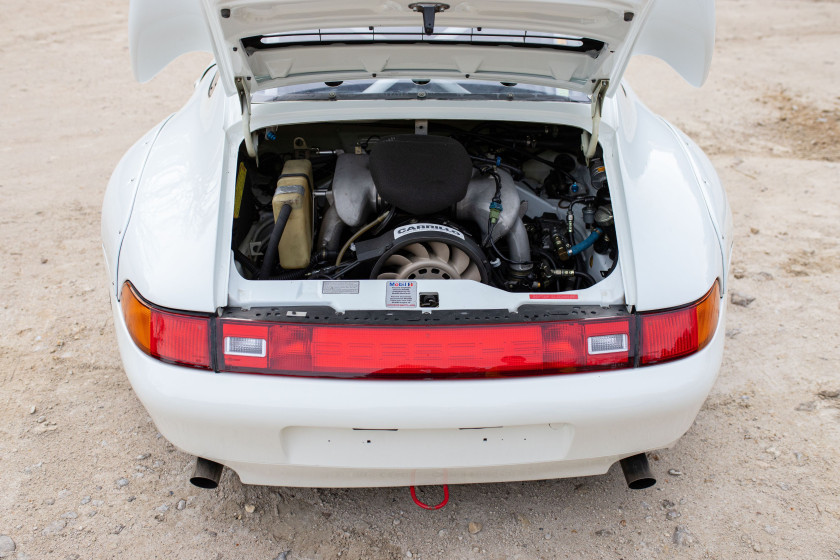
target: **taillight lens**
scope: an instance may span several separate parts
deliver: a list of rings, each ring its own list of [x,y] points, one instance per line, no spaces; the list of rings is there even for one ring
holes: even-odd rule
[[[715,334],[720,310],[720,289],[717,281],[705,296],[693,304],[670,310],[604,319],[570,320],[542,323],[441,326],[370,326],[263,322],[178,313],[150,306],[127,281],[122,288],[121,304],[127,329],[136,345],[149,356],[175,364],[211,370],[215,362],[218,371],[317,377],[409,379],[482,378],[548,375],[604,370],[650,365],[686,357],[706,347]],[[216,361],[212,361],[212,349],[216,351]]]
[[[507,377],[521,375],[544,375],[633,366],[627,343],[599,352],[589,352],[590,339],[609,336],[626,340],[630,338],[631,318],[625,317],[615,319],[507,325],[417,326],[299,325],[230,320],[220,320],[220,369],[224,371],[328,377],[443,378]],[[252,355],[230,351],[236,345],[240,348],[253,348]],[[268,348],[264,355],[258,350]]]
[[[210,369],[210,317],[189,315],[170,312],[146,304],[127,281],[123,286],[121,296],[121,305],[127,329],[135,343],[143,352],[163,361],[180,365],[206,369]]]
[[[718,320],[720,305],[720,290],[717,280],[711,290],[700,300],[693,305],[668,311],[641,314],[641,340],[640,365],[647,365],[677,359],[701,350],[710,342],[715,332]]]

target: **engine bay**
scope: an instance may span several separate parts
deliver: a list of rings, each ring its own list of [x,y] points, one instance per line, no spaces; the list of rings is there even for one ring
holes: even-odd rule
[[[311,124],[270,127],[258,131],[255,157],[250,157],[244,145],[240,148],[234,209],[232,248],[238,273],[247,280],[398,280],[431,279],[480,282],[508,292],[560,292],[586,288],[606,278],[616,267],[618,255],[609,187],[600,151],[587,162],[580,147],[581,131],[573,127],[535,123],[402,120]]]

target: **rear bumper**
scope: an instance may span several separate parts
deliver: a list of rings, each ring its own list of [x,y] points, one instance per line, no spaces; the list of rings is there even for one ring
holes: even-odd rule
[[[528,480],[602,474],[619,458],[672,445],[688,430],[716,379],[723,351],[725,311],[723,304],[715,337],[704,350],[688,358],[666,364],[614,372],[493,380],[395,381],[312,379],[240,374],[219,374],[164,364],[138,351],[127,333],[118,305],[114,305],[115,327],[125,369],[135,391],[163,435],[183,451],[220,462],[236,471],[243,483],[288,486],[335,487],[391,486]]]

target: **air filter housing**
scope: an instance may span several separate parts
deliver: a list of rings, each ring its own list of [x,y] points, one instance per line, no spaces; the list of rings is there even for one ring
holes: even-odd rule
[[[410,214],[427,215],[442,211],[463,199],[472,175],[472,165],[469,155],[460,143],[450,137],[417,135],[398,135],[384,139],[373,146],[370,155],[370,169],[377,192],[383,200]]]

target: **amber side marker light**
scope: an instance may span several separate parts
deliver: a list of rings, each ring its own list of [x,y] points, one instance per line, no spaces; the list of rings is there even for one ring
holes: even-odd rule
[[[708,293],[701,299],[692,305],[668,311],[641,314],[641,342],[640,365],[648,365],[678,359],[702,350],[713,338],[717,326],[720,308],[720,288],[717,280]]]
[[[203,369],[210,369],[210,317],[197,316],[175,313],[153,307],[142,300],[130,283],[126,282],[123,286],[121,294],[121,305],[127,329],[135,344],[145,353],[164,362]]]

